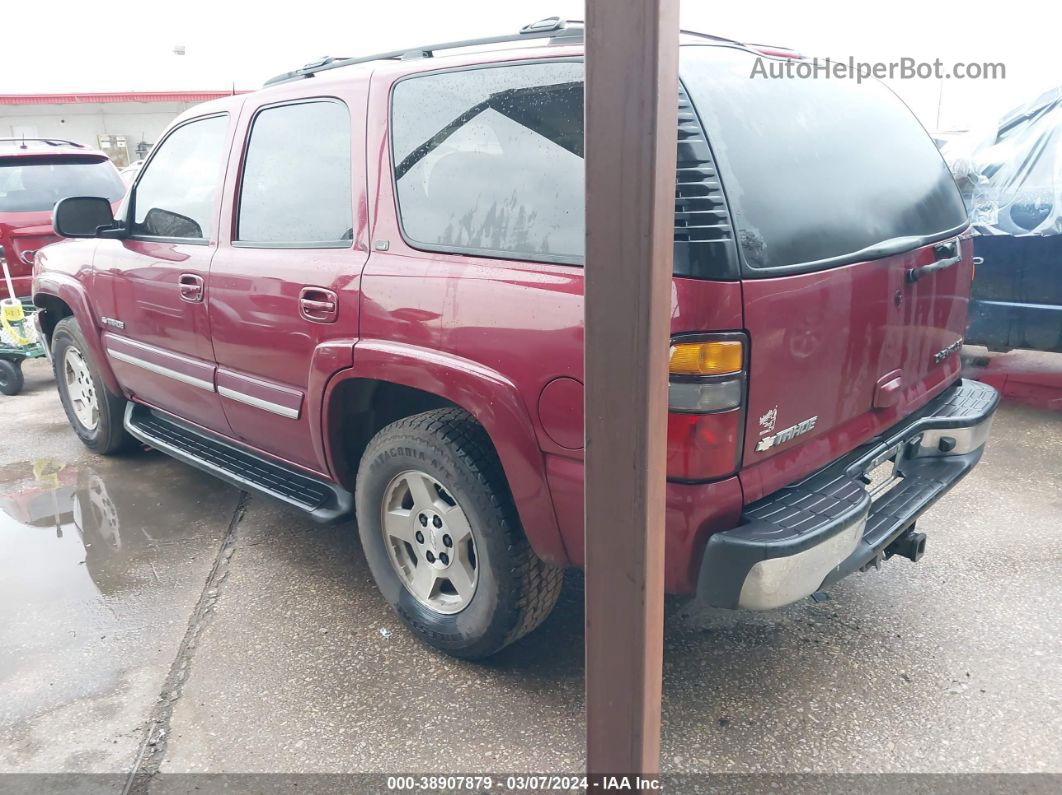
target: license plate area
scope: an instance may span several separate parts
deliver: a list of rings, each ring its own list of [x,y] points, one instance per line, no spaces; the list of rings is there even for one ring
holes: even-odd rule
[[[904,442],[896,445],[876,457],[870,462],[860,479],[867,485],[867,490],[872,502],[876,502],[898,484],[903,479],[899,467],[908,443]]]

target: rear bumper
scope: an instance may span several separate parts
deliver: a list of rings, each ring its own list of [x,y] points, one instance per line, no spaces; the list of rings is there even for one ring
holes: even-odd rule
[[[697,597],[711,605],[732,608],[770,609],[792,603],[853,572],[874,565],[890,555],[890,545],[913,526],[916,519],[972,469],[980,459],[999,398],[993,387],[963,379],[920,411],[872,441],[803,480],[746,507],[739,528],[711,535],[705,549],[698,580]],[[865,474],[891,459],[895,459],[897,480],[892,488],[872,501]]]

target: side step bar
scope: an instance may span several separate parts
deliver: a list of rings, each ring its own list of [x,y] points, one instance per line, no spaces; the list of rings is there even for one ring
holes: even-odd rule
[[[334,523],[353,516],[353,494],[334,484],[314,478],[294,469],[265,458],[145,406],[129,402],[126,407],[124,424],[129,433],[140,441],[181,461],[211,474],[239,488],[264,494],[307,512],[318,522]]]

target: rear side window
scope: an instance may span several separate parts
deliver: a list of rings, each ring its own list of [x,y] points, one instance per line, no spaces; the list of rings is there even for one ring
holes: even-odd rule
[[[396,83],[392,95],[392,144],[396,187],[403,232],[412,245],[422,248],[543,261],[581,262],[584,245],[583,90],[583,65],[572,61],[473,69],[413,77]]]
[[[878,82],[831,79],[773,79],[751,76],[756,56],[733,47],[683,46],[680,73],[714,151],[737,232],[746,274],[754,276],[814,269],[896,253],[959,231],[967,222],[964,205],[948,169],[929,136],[906,107],[890,90]]]
[[[204,240],[212,234],[217,197],[222,175],[228,116],[215,116],[186,123],[172,131],[159,146],[146,166],[137,183],[134,196],[134,217],[132,228],[133,234],[174,239]]]
[[[72,156],[24,156],[0,159],[0,212],[49,212],[60,199],[75,196],[103,197],[114,203],[123,197],[125,188],[114,166],[105,158],[91,158]]]
[[[243,244],[326,246],[347,246],[352,239],[351,156],[351,130],[348,109],[338,101],[322,100],[266,108],[258,113],[251,127],[243,174],[237,226],[237,240]]]

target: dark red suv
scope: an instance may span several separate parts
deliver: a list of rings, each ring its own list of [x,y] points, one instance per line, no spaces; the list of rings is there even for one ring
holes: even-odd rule
[[[115,219],[106,199],[68,199],[55,208],[56,229],[75,240],[48,247],[38,256],[34,292],[70,423],[91,450],[112,454],[136,439],[250,490],[267,493],[324,521],[356,520],[377,586],[407,624],[428,643],[462,657],[489,655],[539,625],[557,600],[563,567],[583,562],[583,70],[581,30],[547,22],[488,52],[444,44],[366,58],[321,61],[277,79],[261,91],[199,105],[178,119],[155,148]],[[681,49],[666,515],[666,587],[726,607],[770,608],[785,605],[897,554],[917,561],[925,546],[916,518],[977,464],[998,398],[992,388],[959,379],[959,356],[973,271],[963,202],[931,139],[899,100],[878,83],[750,78],[755,59],[789,54],[688,34]]]
[[[0,277],[0,298],[30,296],[32,258],[38,249],[59,239],[51,227],[51,213],[56,202],[65,197],[90,195],[104,197],[115,203],[121,199],[125,189],[116,169],[104,153],[69,141],[56,139],[0,138],[0,258],[5,258],[17,296],[9,296],[5,281]]]

